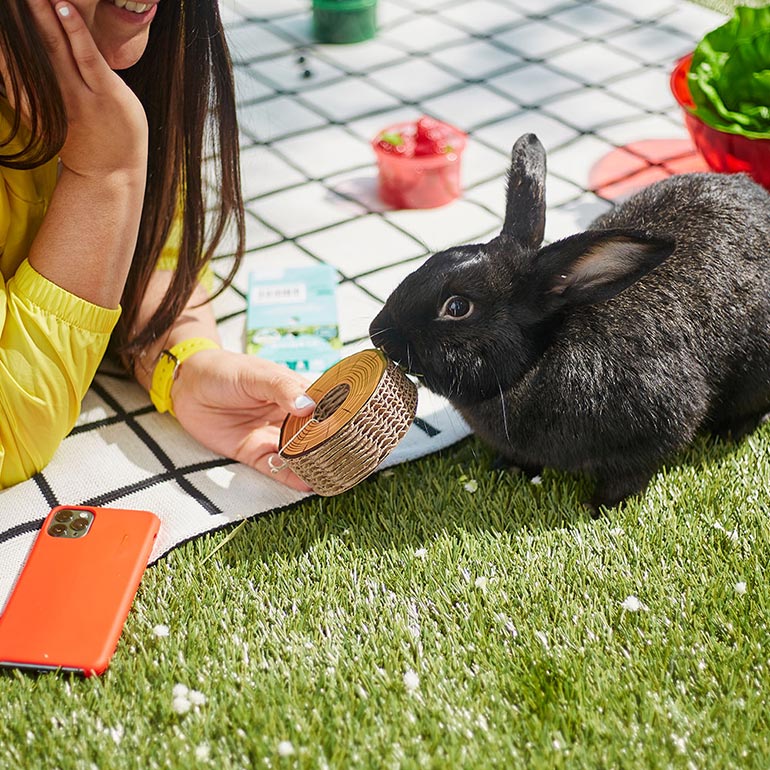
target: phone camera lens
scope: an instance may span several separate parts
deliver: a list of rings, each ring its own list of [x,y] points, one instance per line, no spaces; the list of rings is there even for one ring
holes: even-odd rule
[[[57,513],[54,518],[56,522],[65,522],[63,523],[70,522],[73,517],[73,511],[67,510],[62,510]]]
[[[88,527],[89,521],[85,518],[78,518],[73,521],[70,525],[71,529],[78,532],[83,530]]]
[[[52,525],[49,529],[49,534],[57,537],[62,535],[66,532],[67,528],[63,523],[58,523]]]

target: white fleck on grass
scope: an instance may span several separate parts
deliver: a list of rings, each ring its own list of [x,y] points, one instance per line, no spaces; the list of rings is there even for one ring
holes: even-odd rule
[[[645,611],[649,609],[646,605],[641,602],[635,595],[628,595],[621,604],[621,607],[628,612],[632,612]]]
[[[195,756],[197,760],[202,761],[208,761],[210,757],[210,746],[206,743],[201,743],[196,747],[195,752]]]
[[[415,550],[414,555],[417,558],[421,559],[425,559],[427,555],[427,549],[425,548],[420,548]]]
[[[409,692],[414,692],[419,688],[420,682],[419,675],[414,670],[410,669],[404,673],[403,680],[405,688]]]
[[[169,636],[170,630],[168,626],[164,624],[158,624],[153,627],[152,632],[156,638],[164,638]]]
[[[181,683],[177,683],[172,690],[172,695],[175,697],[187,697],[189,691],[186,685]]]
[[[475,580],[474,584],[476,588],[480,589],[484,593],[486,593],[488,585],[488,578],[482,576],[478,576]]]
[[[185,697],[175,697],[172,701],[172,708],[175,713],[182,715],[188,713],[192,706],[191,702]]]
[[[672,733],[670,737],[673,744],[678,753],[682,754],[686,753],[687,747],[687,742],[686,737],[675,735],[677,734]]]
[[[478,483],[476,479],[470,479],[464,483],[463,487],[467,492],[471,493],[475,493],[478,489]]]
[[[613,535],[614,536],[621,536],[626,533],[622,527],[613,527],[613,528],[609,530],[609,534]]]
[[[747,585],[744,581],[740,581],[735,583],[734,589],[736,594],[742,595],[746,593],[747,589]]]
[[[541,475],[536,475],[532,477],[531,476],[530,482],[531,484],[536,485],[541,485],[543,480]]]
[[[294,745],[290,742],[292,741],[284,740],[278,744],[277,751],[280,756],[285,757],[292,756],[295,752]]]
[[[534,634],[535,636],[540,642],[545,650],[549,650],[549,645],[547,636],[544,632],[540,631],[536,631]]]
[[[727,538],[733,542],[736,542],[738,539],[738,533],[736,529],[730,530],[726,530],[719,520],[713,523],[713,527],[714,529],[723,533]]]
[[[503,613],[499,613],[494,617],[501,623],[502,623],[505,629],[514,639],[518,637],[518,632],[512,620]]]
[[[179,683],[174,686],[172,693],[172,709],[178,714],[183,715],[189,712],[193,706],[197,707],[206,704],[206,696],[201,692],[197,690],[190,690],[185,684]]]

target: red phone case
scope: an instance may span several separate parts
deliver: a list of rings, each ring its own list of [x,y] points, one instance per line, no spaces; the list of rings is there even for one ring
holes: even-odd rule
[[[146,566],[160,523],[155,515],[147,511],[73,506],[56,506],[46,519],[0,619],[0,665],[37,669],[66,669],[89,675],[103,673],[111,659]],[[86,534],[55,538],[48,530],[57,525],[54,517],[61,511],[74,511],[76,518],[94,515]]]

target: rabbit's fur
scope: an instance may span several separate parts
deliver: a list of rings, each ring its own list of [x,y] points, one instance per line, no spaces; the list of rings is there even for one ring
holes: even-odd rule
[[[770,195],[746,176],[705,173],[680,175],[655,183],[595,220],[588,230],[541,248],[544,231],[545,151],[535,135],[523,135],[514,145],[508,179],[507,206],[501,234],[485,244],[463,245],[437,253],[396,288],[369,328],[372,342],[456,406],[475,433],[512,464],[532,473],[545,466],[592,475],[598,483],[591,504],[612,506],[643,489],[666,458],[689,443],[701,428],[739,437],[753,428],[770,408]]]

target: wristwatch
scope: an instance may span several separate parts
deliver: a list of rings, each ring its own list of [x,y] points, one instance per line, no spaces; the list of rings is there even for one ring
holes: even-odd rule
[[[157,411],[162,413],[167,411],[175,416],[171,396],[172,385],[178,375],[179,368],[183,362],[193,354],[205,349],[215,349],[220,347],[216,342],[208,338],[199,337],[185,340],[175,345],[171,349],[163,349],[153,371],[151,388],[149,392],[150,398]]]

